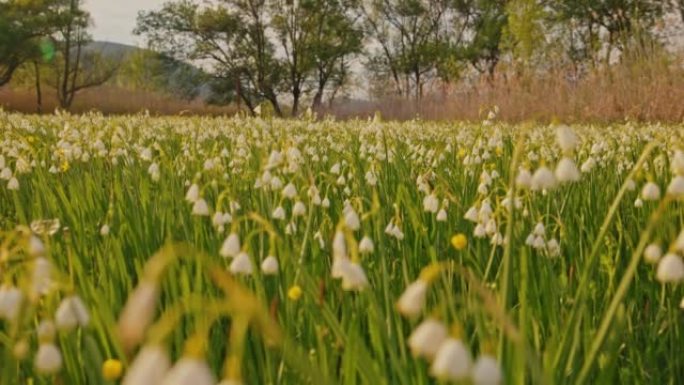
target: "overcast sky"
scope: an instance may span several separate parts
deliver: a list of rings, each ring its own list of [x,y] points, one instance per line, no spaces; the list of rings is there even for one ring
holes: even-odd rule
[[[143,40],[131,34],[135,24],[137,13],[141,10],[147,10],[159,8],[166,0],[85,0],[86,9],[90,12],[95,25],[91,30],[94,40],[102,40],[135,45],[143,45]]]

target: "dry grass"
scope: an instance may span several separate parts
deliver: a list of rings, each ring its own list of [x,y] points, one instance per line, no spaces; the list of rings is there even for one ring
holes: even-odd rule
[[[532,121],[595,122],[603,123],[627,120],[645,121],[680,122],[684,120],[684,67],[678,62],[651,59],[633,64],[621,64],[587,74],[580,81],[570,81],[566,72],[559,71],[543,76],[525,76],[499,73],[494,81],[467,86],[463,85],[452,87],[450,91],[431,95],[420,101],[399,99],[368,102],[339,102],[319,114],[331,114],[339,118],[369,117],[379,110],[385,119],[406,120],[418,117],[433,120],[482,120],[493,105],[500,108],[499,119],[510,122]],[[236,112],[235,106],[220,107],[208,105],[200,101],[187,102],[165,95],[105,86],[87,90],[78,95],[71,111],[77,113],[95,110],[108,114],[129,114],[147,110],[154,115],[230,115]],[[15,90],[0,87],[0,107],[9,110],[30,113],[36,112],[35,96],[32,90]],[[47,90],[42,112],[51,113],[57,106],[54,92]]]
[[[134,91],[110,86],[104,86],[85,90],[78,94],[71,109],[72,113],[81,113],[95,110],[107,114],[131,114],[147,110],[152,115],[174,115],[178,114],[191,115],[232,115],[237,110],[231,106],[224,107],[208,105],[200,101],[185,101],[174,98],[172,96],[149,92]],[[0,88],[0,106],[6,110],[28,113],[37,113],[36,93],[32,90],[12,89],[8,87]],[[58,105],[54,90],[45,90],[42,111],[47,114],[54,111]]]
[[[596,71],[577,81],[570,81],[566,75],[560,72],[541,77],[517,76],[498,74],[494,82],[483,82],[475,86],[455,88],[445,96],[431,96],[420,101],[394,100],[385,100],[354,106],[339,104],[326,111],[340,118],[371,116],[379,110],[384,118],[402,120],[417,118],[443,120],[451,119],[468,120],[478,120],[485,117],[489,108],[496,105],[500,108],[499,119],[510,122],[531,121],[546,122],[556,120],[567,122],[611,122],[624,120],[678,122],[684,121],[684,69],[678,64],[662,62],[650,62],[630,65],[618,65],[606,70]]]

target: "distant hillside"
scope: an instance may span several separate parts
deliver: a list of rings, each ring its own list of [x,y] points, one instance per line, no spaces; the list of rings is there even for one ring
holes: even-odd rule
[[[191,64],[170,58],[147,49],[119,43],[104,41],[93,41],[86,47],[86,51],[103,55],[107,59],[121,62],[122,69],[117,75],[114,83],[119,86],[132,83],[148,82],[157,86],[155,91],[171,94],[182,99],[190,100],[198,98],[205,101],[220,99],[213,93],[211,85],[212,77],[202,69]],[[132,66],[137,66],[139,73],[132,73]],[[131,63],[136,60],[143,60],[147,62],[141,62]]]
[[[89,44],[86,48],[86,50],[100,53],[106,57],[111,58],[125,58],[129,56],[134,53],[141,51],[147,51],[141,48],[129,45],[112,42],[104,41],[94,41]]]

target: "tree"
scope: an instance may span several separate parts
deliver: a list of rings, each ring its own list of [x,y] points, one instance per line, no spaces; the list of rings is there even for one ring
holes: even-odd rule
[[[71,106],[77,93],[85,89],[102,85],[114,76],[117,69],[117,64],[107,60],[101,54],[86,49],[87,44],[91,42],[87,29],[90,22],[90,15],[82,9],[80,0],[63,0],[55,10],[57,23],[55,32],[52,37],[58,53],[53,63],[53,78],[51,84],[57,91],[57,95],[60,107],[67,109]]]
[[[278,98],[277,89],[281,83],[280,63],[275,58],[273,45],[268,39],[266,31],[268,22],[265,4],[263,0],[226,0],[203,7],[189,0],[164,3],[160,11],[140,12],[135,33],[146,37],[150,48],[180,60],[196,61],[211,65],[215,78],[223,79],[222,84],[235,84],[238,96],[252,113],[261,100],[266,100],[271,103],[276,113],[281,116],[281,110]]]
[[[554,15],[554,23],[569,25],[574,31],[570,47],[576,50],[578,46],[585,51],[587,56],[591,56],[591,60],[596,61],[594,56],[603,51],[604,56],[603,60],[606,65],[611,64],[612,55],[616,50],[620,52],[624,50],[635,33],[648,33],[662,15],[665,10],[667,3],[661,0],[561,0],[550,4]]]
[[[56,0],[21,0],[0,1],[0,86],[8,83],[11,79],[13,74],[23,63],[39,58],[42,54],[39,43],[41,38],[50,35],[53,30],[53,22],[51,10],[56,4]]]
[[[365,27],[365,32],[373,41],[374,47],[369,54],[368,67],[370,71],[379,74],[389,76],[392,80],[397,94],[406,97],[413,95],[418,99],[422,97],[424,84],[428,74],[435,71],[439,62],[446,52],[446,43],[444,31],[445,17],[449,9],[449,0],[370,0],[362,4],[360,8]]]
[[[292,97],[292,115],[297,116],[301,97],[309,92],[305,87],[312,76],[315,76],[314,82],[315,94],[312,107],[317,108],[321,102],[326,88],[331,80],[345,80],[344,76],[339,76],[348,72],[344,70],[344,58],[361,50],[361,32],[356,28],[354,19],[349,11],[353,3],[339,0],[272,0],[273,14],[272,25],[284,54],[283,65],[287,73],[285,85]]]
[[[314,55],[315,73],[315,92],[312,103],[312,109],[316,109],[321,105],[326,88],[330,85],[331,91],[330,102],[339,89],[346,84],[350,73],[348,58],[362,51],[363,43],[363,32],[357,24],[357,17],[351,13],[357,6],[355,2],[343,0],[318,0],[315,9],[317,10],[311,26],[314,31],[311,46],[311,51]]]
[[[506,0],[459,0],[455,2],[455,7],[458,13],[467,16],[466,28],[468,38],[461,44],[454,48],[458,57],[470,63],[479,73],[487,75],[489,79],[493,78],[494,72],[501,56],[503,31],[507,24]]]

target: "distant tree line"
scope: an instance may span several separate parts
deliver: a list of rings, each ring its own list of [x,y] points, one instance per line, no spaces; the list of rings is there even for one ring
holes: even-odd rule
[[[158,9],[139,12],[135,33],[145,38],[149,48],[162,60],[151,66],[145,53],[122,68],[83,48],[91,40],[87,32],[91,18],[83,9],[82,0],[0,0],[0,86],[8,82],[19,69],[33,69],[38,95],[41,81],[56,90],[62,107],[68,108],[78,91],[109,81],[119,69],[119,81],[137,83],[154,79],[155,83],[163,82],[168,73],[164,63],[185,63],[192,66],[180,68],[189,80],[181,85],[188,96],[196,96],[198,90],[189,83],[204,82],[212,89],[211,100],[218,103],[237,102],[253,113],[266,102],[276,114],[298,115],[305,106],[315,109],[333,100],[346,89],[363,87],[376,96],[420,99],[440,85],[457,83],[465,78],[493,79],[502,66],[517,73],[547,71],[553,68],[571,68],[577,75],[588,69],[610,65],[643,48],[663,47],[662,28],[666,16],[684,19],[684,0],[171,0]],[[199,76],[193,68],[200,68],[204,76]],[[122,72],[129,76],[121,81]]]
[[[642,0],[222,0],[206,1],[179,0],[167,2],[159,10],[140,12],[135,33],[145,37],[151,48],[177,58],[203,64],[220,82],[225,94],[242,102],[251,111],[263,101],[270,103],[276,114],[283,114],[281,99],[286,99],[293,115],[300,112],[302,100],[307,99],[315,109],[327,98],[334,98],[338,91],[349,84],[352,63],[362,63],[364,78],[373,94],[406,98],[422,98],[429,85],[454,82],[473,72],[486,79],[492,78],[501,62],[517,70],[532,68],[538,70],[550,65],[567,65],[576,69],[613,63],[629,50],[658,43],[657,28],[665,15],[679,13],[684,19],[684,1]]]

